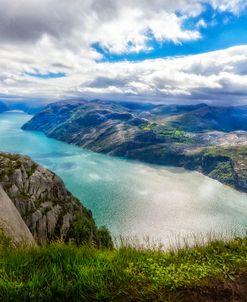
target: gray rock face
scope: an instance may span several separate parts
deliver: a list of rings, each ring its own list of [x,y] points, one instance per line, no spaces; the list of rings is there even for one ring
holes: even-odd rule
[[[22,218],[20,214],[9,197],[3,189],[0,184],[0,227],[4,232],[11,240],[12,244],[16,246],[22,245],[26,245],[28,246],[36,244],[34,239],[30,231],[25,223]]]
[[[2,189],[3,201],[13,204],[12,208],[14,208],[16,213],[20,213],[19,218],[22,218],[26,225],[26,233],[28,227],[36,241],[40,244],[45,244],[53,240],[62,238],[69,241],[68,231],[73,238],[72,226],[73,222],[79,217],[87,223],[92,230],[87,236],[96,240],[97,234],[97,228],[91,214],[71,193],[67,191],[61,179],[52,172],[34,163],[30,158],[18,155],[13,155],[4,153],[0,153],[0,185]],[[9,200],[5,201],[7,195]],[[3,213],[2,218],[6,217]]]

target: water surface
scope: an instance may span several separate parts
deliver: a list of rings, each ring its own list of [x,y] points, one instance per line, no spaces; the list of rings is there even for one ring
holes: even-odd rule
[[[160,239],[165,243],[176,235],[184,236],[190,234],[205,234],[211,232],[218,233],[230,231],[247,229],[247,195],[236,191],[196,172],[191,172],[176,168],[166,168],[115,158],[85,150],[47,137],[43,134],[38,132],[22,131],[21,126],[32,117],[21,112],[8,112],[0,115],[0,151],[16,152],[31,156],[34,160],[57,173],[64,181],[68,189],[84,203],[91,210],[98,225],[107,225],[114,235],[135,236],[141,237],[148,234],[151,238]]]

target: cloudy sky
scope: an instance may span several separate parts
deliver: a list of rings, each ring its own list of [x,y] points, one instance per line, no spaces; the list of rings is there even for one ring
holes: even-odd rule
[[[247,104],[247,0],[241,0],[82,0],[0,0],[0,100],[42,100],[49,102],[61,99],[82,97],[90,99],[99,98],[121,100],[156,101],[167,103],[191,103],[204,102],[227,105]]]

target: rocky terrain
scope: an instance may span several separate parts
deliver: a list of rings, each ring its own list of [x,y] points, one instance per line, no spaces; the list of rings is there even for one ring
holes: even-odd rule
[[[23,243],[28,246],[35,245],[34,239],[30,231],[27,226],[24,222],[20,214],[6,193],[0,185],[0,227],[1,231],[3,231],[7,238],[11,238],[13,246],[18,246]]]
[[[19,155],[0,153],[0,184],[1,192],[0,201],[1,199],[0,207],[5,201],[5,205],[12,203],[12,209],[7,209],[4,205],[5,210],[9,213],[8,217],[2,212],[0,218],[0,227],[4,221],[8,220],[17,227],[21,225],[23,230],[24,226],[17,214],[13,212],[13,204],[15,210],[17,209],[23,221],[30,231],[36,241],[40,244],[45,244],[54,240],[61,239],[66,242],[73,240],[78,244],[85,243],[93,243],[99,246],[106,246],[111,245],[111,239],[108,231],[104,228],[97,228],[90,212],[66,189],[61,179],[52,172],[34,163],[30,158]],[[14,215],[18,223],[11,221]]]
[[[51,104],[32,118],[29,122],[24,125],[22,129],[41,131],[48,136],[98,152],[106,153],[112,155],[121,156],[156,164],[178,166],[197,170],[209,176],[243,191],[247,191],[246,181],[247,159],[247,107],[214,107],[203,104],[193,105],[161,105],[121,102],[115,102],[96,100],[92,101],[78,100],[71,100]]]

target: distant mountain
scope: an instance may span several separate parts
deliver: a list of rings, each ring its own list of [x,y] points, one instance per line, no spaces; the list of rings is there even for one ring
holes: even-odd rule
[[[32,115],[37,113],[42,110],[45,106],[44,105],[40,103],[36,103],[31,101],[27,102],[15,102],[11,101],[13,102],[8,102],[7,105],[10,111],[11,110],[20,110]]]
[[[41,131],[48,136],[89,149],[93,151],[131,158],[157,164],[181,166],[198,170],[214,178],[243,190],[247,190],[247,184],[243,175],[247,163],[243,158],[247,147],[247,107],[214,107],[203,104],[191,105],[163,105],[123,102],[116,102],[96,100],[92,101],[77,100],[73,101],[63,101],[51,104],[32,118],[29,122],[24,125],[22,129]],[[216,159],[210,170],[204,165],[207,148],[217,148]],[[222,156],[218,148],[231,149],[226,155]],[[218,162],[225,162],[227,169],[217,167]],[[235,152],[232,147],[242,149]],[[218,173],[210,173],[217,169]],[[191,153],[197,154],[192,158]],[[240,168],[240,162],[244,168]]]
[[[129,109],[127,110],[122,106],[116,103],[111,103],[95,101],[89,102],[85,101],[75,102],[61,102],[49,105],[42,111],[35,116],[30,122],[23,126],[23,129],[30,129],[44,132],[49,136],[65,141],[69,143],[73,143],[95,151],[108,152],[112,151],[126,142],[131,141],[139,134],[140,134],[144,131],[139,127],[146,124],[147,120],[136,115]]]
[[[210,130],[215,130],[228,132],[238,130],[247,130],[247,107],[212,107],[204,105],[199,107],[192,110],[184,111],[182,113],[174,114],[167,118],[166,122],[168,126],[179,128],[186,131],[196,132]]]
[[[26,102],[22,102],[4,101],[0,101],[0,113],[3,112],[13,110],[20,110],[25,112],[29,114],[35,114],[42,110],[45,106],[39,103]]]

